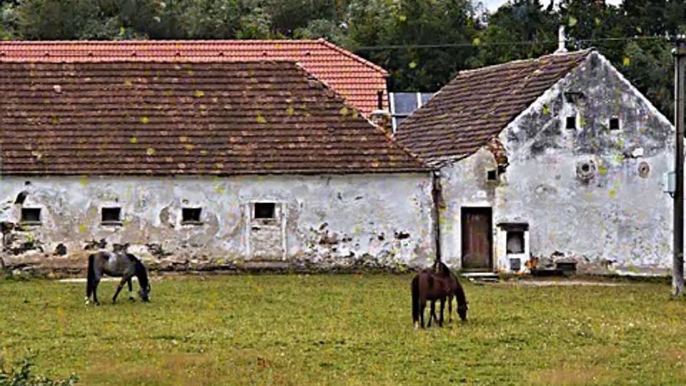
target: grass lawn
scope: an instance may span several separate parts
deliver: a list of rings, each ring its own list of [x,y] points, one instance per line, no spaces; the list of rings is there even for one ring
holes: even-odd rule
[[[686,385],[686,302],[669,301],[670,288],[663,284],[633,284],[615,287],[569,287],[479,286],[464,284],[470,304],[469,322],[414,332],[411,320],[409,276],[378,275],[294,276],[244,276],[167,278],[153,282],[152,304],[128,303],[126,291],[117,306],[106,302],[99,308],[82,304],[86,284],[70,284],[39,280],[24,282],[0,279],[0,353],[7,362],[21,358],[28,348],[38,352],[36,373],[62,378],[75,371],[86,385],[442,385],[451,384],[498,385]],[[110,299],[116,283],[102,282],[99,291],[101,300]]]

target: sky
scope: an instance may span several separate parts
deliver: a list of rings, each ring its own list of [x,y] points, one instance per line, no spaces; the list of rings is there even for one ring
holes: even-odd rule
[[[507,0],[481,0],[487,8],[490,11],[494,11],[503,4],[507,2]],[[606,2],[609,4],[617,5],[617,4],[621,3],[621,0],[607,0]],[[548,0],[543,0],[542,4],[548,4]]]

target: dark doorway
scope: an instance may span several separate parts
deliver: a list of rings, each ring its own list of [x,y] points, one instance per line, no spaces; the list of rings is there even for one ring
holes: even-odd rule
[[[465,270],[478,271],[492,271],[492,208],[462,208],[461,212],[462,226],[462,268]]]

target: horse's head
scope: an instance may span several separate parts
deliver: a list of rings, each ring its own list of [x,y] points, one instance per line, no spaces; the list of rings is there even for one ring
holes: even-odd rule
[[[457,310],[459,316],[462,321],[467,321],[467,315],[468,307],[468,303],[463,303],[465,304],[459,304]]]
[[[147,270],[141,261],[134,254],[127,253],[127,256],[131,262],[135,265],[135,274],[138,279],[140,288],[138,293],[140,297],[143,302],[150,302],[150,297],[151,287],[149,278]]]
[[[140,297],[143,302],[150,302],[150,297],[151,287],[148,283],[145,287],[141,286],[141,287],[138,292],[138,293]]]

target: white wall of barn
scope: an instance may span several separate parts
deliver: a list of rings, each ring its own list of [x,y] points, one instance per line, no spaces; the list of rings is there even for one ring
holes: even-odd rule
[[[104,238],[110,243],[131,243],[130,250],[146,259],[157,259],[147,244],[159,244],[169,255],[164,259],[209,261],[268,260],[293,260],[333,265],[350,263],[357,259],[370,259],[384,265],[403,263],[411,265],[427,265],[433,257],[431,202],[431,176],[427,173],[329,176],[270,176],[175,178],[133,177],[3,177],[0,186],[0,221],[19,223],[22,208],[41,208],[41,225],[27,226],[17,234],[43,244],[46,253],[51,253],[59,243],[64,244],[69,252],[82,251],[86,241]],[[276,203],[275,220],[253,220],[253,205],[257,202]],[[100,223],[102,207],[121,207],[122,224],[113,226]],[[183,207],[202,208],[202,224],[187,225],[181,224]],[[22,190],[29,193],[22,205],[13,204]]]
[[[495,270],[510,271],[510,259],[504,247],[507,233],[496,225],[500,223],[529,224],[526,235],[528,257],[548,258],[554,255],[567,258],[602,269],[633,269],[654,272],[671,267],[672,239],[672,199],[664,191],[664,173],[673,169],[673,142],[674,130],[670,123],[600,55],[592,54],[584,63],[550,89],[508,126],[498,137],[508,156],[509,165],[496,181],[487,181],[487,171],[496,169],[496,162],[490,151],[484,148],[466,158],[441,168],[446,208],[442,211],[442,255],[455,266],[461,266],[462,239],[460,212],[462,207],[479,206],[493,208],[493,262]],[[566,117],[576,117],[576,129],[566,129]],[[620,130],[609,130],[610,118],[619,118]],[[584,96],[577,100],[571,92],[582,92]],[[521,261],[521,271],[526,270],[525,261]]]

